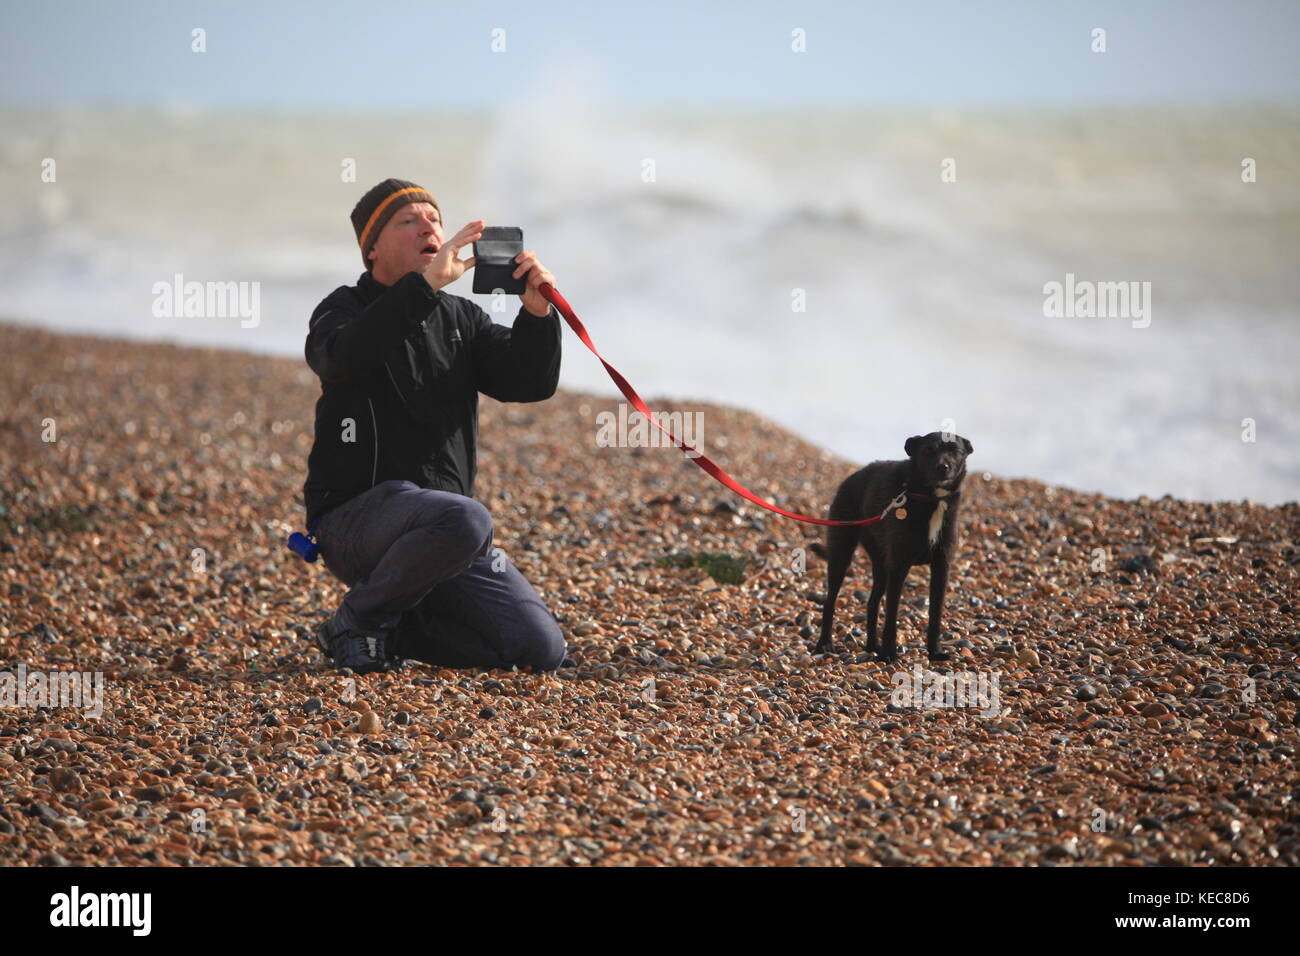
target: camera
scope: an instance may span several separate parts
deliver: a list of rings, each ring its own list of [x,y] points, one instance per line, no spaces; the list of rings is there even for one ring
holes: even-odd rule
[[[521,227],[486,226],[482,229],[480,239],[473,243],[475,261],[472,291],[477,294],[493,294],[499,290],[507,294],[522,295],[527,289],[526,275],[515,279],[512,274],[519,265],[514,259],[524,251]]]

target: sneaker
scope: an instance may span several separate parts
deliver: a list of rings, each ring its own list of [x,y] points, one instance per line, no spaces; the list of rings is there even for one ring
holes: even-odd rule
[[[332,619],[321,624],[316,631],[316,644],[337,668],[348,668],[358,674],[395,669],[401,663],[391,655],[389,634],[383,631],[366,633],[352,630],[334,630]]]

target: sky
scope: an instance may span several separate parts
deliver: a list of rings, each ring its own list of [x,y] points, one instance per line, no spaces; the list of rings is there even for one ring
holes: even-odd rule
[[[1300,99],[1300,4],[1298,0],[1215,2],[1196,0],[905,2],[704,3],[657,0],[653,3],[536,2],[257,2],[0,0],[0,106],[154,106],[225,110],[436,110],[468,112],[498,103],[563,61],[593,78],[605,100],[632,108],[757,110],[800,107],[1028,105],[1279,102]],[[1092,30],[1105,29],[1106,52],[1092,52]],[[792,30],[804,30],[806,53],[792,53]],[[193,29],[205,30],[206,52],[191,51]]]

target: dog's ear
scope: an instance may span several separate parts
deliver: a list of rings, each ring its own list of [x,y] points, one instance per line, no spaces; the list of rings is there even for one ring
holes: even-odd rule
[[[905,441],[905,452],[909,458],[914,456],[919,449],[920,445],[924,440],[924,436],[913,436]]]
[[[966,455],[969,455],[973,453],[973,447],[972,443],[968,440],[964,438],[959,438],[965,450]]]

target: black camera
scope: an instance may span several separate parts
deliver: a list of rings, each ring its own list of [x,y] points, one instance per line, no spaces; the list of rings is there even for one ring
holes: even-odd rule
[[[526,274],[516,279],[512,273],[520,266],[514,259],[524,251],[521,227],[488,227],[481,229],[481,237],[473,244],[475,261],[472,291],[477,294],[492,294],[500,291],[507,294],[522,295],[527,289]]]

